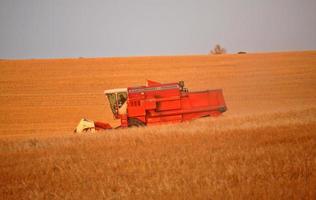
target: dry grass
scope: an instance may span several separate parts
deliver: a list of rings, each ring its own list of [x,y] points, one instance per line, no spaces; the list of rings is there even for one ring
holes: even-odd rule
[[[0,167],[1,181],[0,193],[6,198],[18,199],[23,198],[35,199],[50,198],[70,199],[75,198],[108,198],[119,199],[123,198],[196,199],[221,199],[226,198],[249,199],[314,199],[316,195],[315,191],[316,181],[316,108],[299,112],[292,112],[281,114],[255,116],[236,119],[232,118],[224,119],[204,119],[179,125],[112,131],[105,134],[95,134],[80,136],[61,135],[46,137],[19,137],[14,139],[10,137],[2,138],[1,143]],[[274,121],[274,118],[279,122],[279,126],[259,123],[263,121]],[[228,128],[224,125],[230,122],[234,123]],[[309,113],[303,118],[299,117],[305,113]]]
[[[316,52],[294,53],[262,54],[208,56],[119,59],[40,60],[26,61],[0,61],[1,80],[0,91],[0,124],[0,199],[206,199],[316,199],[316,67]],[[187,83],[190,88],[199,89],[223,87],[229,111],[219,118],[207,118],[181,124],[142,128],[136,128],[110,131],[98,134],[74,135],[70,132],[83,113],[93,119],[105,119],[102,89],[127,85],[141,84],[138,80],[150,79],[166,81],[176,80],[181,76]],[[120,73],[112,72],[119,69]]]

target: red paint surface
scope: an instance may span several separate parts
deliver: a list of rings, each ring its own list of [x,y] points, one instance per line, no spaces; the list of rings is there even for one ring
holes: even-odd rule
[[[206,116],[217,116],[226,111],[226,105],[224,99],[222,89],[214,90],[210,90],[193,92],[189,92],[181,89],[178,83],[160,84],[149,82],[149,86],[133,87],[128,88],[128,118],[137,118],[147,125],[180,122],[194,119]]]

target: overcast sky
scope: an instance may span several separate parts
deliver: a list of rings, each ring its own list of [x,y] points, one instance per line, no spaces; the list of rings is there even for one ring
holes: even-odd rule
[[[218,43],[225,47],[230,54],[240,51],[255,52],[272,51],[307,50],[316,50],[316,0],[180,0],[86,0],[0,0],[0,58],[47,58],[70,57],[101,57],[124,56],[157,55],[207,54],[212,47]]]

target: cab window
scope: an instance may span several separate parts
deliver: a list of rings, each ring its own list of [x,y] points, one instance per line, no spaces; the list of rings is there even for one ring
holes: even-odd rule
[[[108,93],[110,94],[106,94],[108,98],[110,105],[112,111],[114,115],[115,115],[117,111],[116,108],[116,94],[114,93]]]
[[[126,101],[127,99],[127,93],[125,92],[121,92],[117,94],[118,104],[119,108],[121,108]]]

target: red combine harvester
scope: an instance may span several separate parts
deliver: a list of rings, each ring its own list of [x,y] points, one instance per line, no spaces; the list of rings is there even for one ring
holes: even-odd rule
[[[121,127],[146,126],[161,124],[181,122],[208,116],[218,116],[227,110],[222,91],[221,89],[189,92],[187,88],[184,88],[184,82],[163,84],[152,81],[148,81],[146,86],[124,88],[108,90],[105,90],[105,94],[116,122],[111,124],[110,123],[96,122],[90,120],[84,119],[81,120],[75,130],[75,132],[79,132],[110,129]]]

